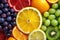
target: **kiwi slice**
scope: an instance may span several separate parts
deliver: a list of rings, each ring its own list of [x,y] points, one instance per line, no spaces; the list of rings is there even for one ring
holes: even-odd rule
[[[59,37],[59,33],[58,29],[57,29],[53,27],[48,27],[47,32],[46,30],[46,35],[49,40],[55,40]]]

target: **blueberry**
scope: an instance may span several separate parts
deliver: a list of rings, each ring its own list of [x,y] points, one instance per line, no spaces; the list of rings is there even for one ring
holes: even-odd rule
[[[11,15],[10,17],[9,15],[7,18],[7,21],[11,21],[12,19]]]
[[[8,16],[12,13],[9,12],[7,12],[7,16]]]
[[[1,10],[4,6],[1,2],[0,7]]]
[[[0,24],[0,29],[1,31],[2,27]]]
[[[8,17],[7,16],[4,12],[1,16],[4,18]]]
[[[12,29],[12,25],[10,24],[8,25],[9,29]]]
[[[10,12],[13,13],[14,13],[14,9],[10,9]]]
[[[0,23],[3,23],[4,22],[4,18],[0,18]]]
[[[7,32],[8,31],[8,27],[7,26],[2,29]]]
[[[16,25],[16,22],[14,20],[13,25]]]
[[[7,3],[7,0],[2,0],[2,3]]]
[[[8,8],[4,8],[3,11],[3,12],[7,13],[8,12]]]
[[[9,33],[6,34],[8,37],[12,35]]]
[[[13,32],[11,31],[13,30],[9,30],[9,33]]]
[[[3,24],[5,26],[9,25],[7,24],[9,23],[5,21]]]
[[[15,12],[13,16],[16,17],[17,14]]]
[[[3,6],[6,8],[9,6],[7,3]]]
[[[0,14],[2,14],[2,10],[0,10]]]

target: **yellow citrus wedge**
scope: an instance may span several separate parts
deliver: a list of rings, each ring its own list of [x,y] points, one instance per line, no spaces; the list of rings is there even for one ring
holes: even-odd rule
[[[41,30],[40,29],[32,31],[29,35],[28,40],[46,40],[46,36],[44,32]]]
[[[35,29],[40,28],[42,24],[42,18],[41,13],[35,8],[31,7],[28,7],[24,8],[18,12],[16,20],[17,26],[17,28],[23,32],[23,33],[28,34]]]
[[[9,37],[8,40],[17,40],[12,37]]]
[[[46,0],[50,3],[54,3],[58,2],[58,0]]]
[[[27,40],[27,35],[24,34],[15,27],[14,28],[12,32],[13,36],[13,37],[17,39],[18,40]]]

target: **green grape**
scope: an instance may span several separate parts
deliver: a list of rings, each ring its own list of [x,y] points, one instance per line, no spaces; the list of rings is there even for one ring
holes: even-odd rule
[[[46,19],[45,17],[42,17],[42,22],[44,23]]]
[[[48,17],[49,16],[49,12],[44,12],[44,17]]]
[[[51,23],[53,26],[57,26],[58,25],[58,21],[56,20],[52,20]]]
[[[55,13],[56,16],[60,16],[60,10],[57,10]]]
[[[60,24],[60,18],[59,16],[58,21]]]
[[[44,24],[45,26],[49,26],[50,24],[50,20],[46,20]]]
[[[58,4],[56,3],[52,5],[52,8],[57,9],[58,8]]]
[[[46,29],[48,28],[44,25],[42,25],[41,29],[44,31],[48,30]]]
[[[60,26],[59,24],[59,28],[60,30]]]
[[[51,20],[55,19],[55,15],[49,15],[48,19],[49,18]]]
[[[50,10],[49,8],[49,13],[53,13],[51,14],[55,13],[55,9],[51,8]]]
[[[58,3],[59,7],[60,5],[60,0]]]

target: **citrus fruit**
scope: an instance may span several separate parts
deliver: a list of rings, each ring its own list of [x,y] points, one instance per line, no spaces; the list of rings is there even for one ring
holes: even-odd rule
[[[27,7],[25,8],[24,8],[18,12],[16,20],[17,25],[18,29],[22,31],[23,33],[27,34],[34,30],[35,29],[40,28],[42,24],[42,18],[41,13],[35,8],[31,7]]]
[[[8,2],[11,8],[12,7],[15,11],[19,12],[18,11],[23,8],[31,5],[31,0],[17,0],[19,1],[15,0],[8,0]]]
[[[49,10],[50,7],[46,0],[32,0],[31,5],[36,8],[40,10],[41,13],[43,13],[48,10]]]
[[[58,2],[58,0],[46,0],[50,3],[54,3]]]
[[[29,36],[28,40],[46,40],[46,36],[44,32],[43,31],[38,29],[39,30],[35,30],[30,33]]]
[[[11,37],[9,37],[8,40],[17,40],[15,38]]]
[[[24,34],[15,27],[14,28],[12,32],[13,36],[18,40],[27,40],[27,35]]]

